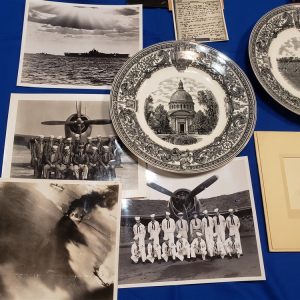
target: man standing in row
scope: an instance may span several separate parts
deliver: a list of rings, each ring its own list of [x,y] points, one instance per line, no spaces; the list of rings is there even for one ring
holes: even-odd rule
[[[148,224],[148,231],[150,235],[150,238],[152,238],[154,243],[155,244],[159,244],[159,235],[161,230],[159,222],[155,220],[155,214],[151,214],[150,216],[151,218],[151,220]]]
[[[176,232],[181,235],[181,236],[187,240],[188,238],[188,223],[187,221],[183,219],[183,214],[184,213],[180,212],[178,214],[179,219],[176,222]]]
[[[174,219],[170,218],[170,213],[168,212],[166,212],[166,217],[162,222],[162,230],[164,234],[164,239],[167,238],[171,244],[174,244],[174,235],[176,227]]]
[[[141,217],[137,216],[135,218],[136,223],[133,227],[134,238],[135,236],[138,240],[138,243],[140,247],[145,247],[145,239],[146,231],[145,226],[140,222],[140,218]]]
[[[34,175],[36,178],[40,178],[42,177],[43,169],[44,149],[45,145],[44,136],[42,135],[40,135],[37,140],[36,139],[32,147],[33,162],[34,168]]]
[[[225,233],[226,223],[225,219],[221,214],[220,216],[219,210],[217,207],[214,211],[215,213],[215,217],[214,215],[213,220],[215,231],[219,236],[223,244],[225,241]]]
[[[226,224],[229,230],[229,236],[235,235],[235,241],[239,244],[241,245],[239,229],[240,227],[240,222],[238,217],[233,213],[233,209],[229,209],[228,212],[229,212],[229,216],[226,219]],[[242,251],[242,246],[241,248],[241,253]]]
[[[190,222],[190,240],[193,241],[197,236],[197,232],[199,232],[200,233],[202,229],[202,223],[198,216],[197,212],[193,212],[193,218]]]
[[[213,219],[209,216],[208,215],[208,211],[206,210],[203,211],[204,217],[202,219],[202,233],[204,234],[206,242],[208,243],[212,241],[213,239],[213,226],[214,228]]]

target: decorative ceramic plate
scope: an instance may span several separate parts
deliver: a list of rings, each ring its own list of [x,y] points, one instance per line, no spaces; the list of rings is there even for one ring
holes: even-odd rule
[[[300,114],[300,4],[289,4],[277,8],[264,15],[255,26],[252,32],[249,43],[249,56],[252,67],[259,81],[269,94],[278,102],[295,113]]]
[[[117,133],[126,146],[136,155],[147,163],[164,170],[180,173],[191,173],[208,171],[224,165],[237,155],[243,148],[253,133],[256,117],[256,102],[253,90],[246,76],[235,63],[218,51],[207,46],[188,42],[164,42],[144,49],[128,60],[120,70],[112,85],[111,100],[111,117]]]

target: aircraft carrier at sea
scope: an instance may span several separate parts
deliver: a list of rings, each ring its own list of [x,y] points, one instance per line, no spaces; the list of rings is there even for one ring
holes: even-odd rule
[[[129,54],[111,53],[105,53],[99,52],[95,49],[92,50],[88,52],[81,53],[77,53],[65,52],[64,55],[68,57],[93,57],[110,58],[128,58],[129,56]]]

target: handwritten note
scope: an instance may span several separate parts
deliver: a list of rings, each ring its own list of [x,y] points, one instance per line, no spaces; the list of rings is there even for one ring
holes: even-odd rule
[[[173,0],[173,13],[176,36],[176,39],[181,40],[206,41],[215,41],[228,40],[228,36],[223,11],[223,3],[219,0]]]

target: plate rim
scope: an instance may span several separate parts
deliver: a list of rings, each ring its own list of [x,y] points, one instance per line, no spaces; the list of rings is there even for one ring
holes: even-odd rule
[[[284,107],[295,114],[300,115],[300,97],[299,100],[299,109],[284,100],[281,96],[276,93],[266,84],[264,79],[260,76],[260,72],[258,70],[254,53],[255,43],[254,37],[259,33],[259,28],[265,21],[269,19],[270,15],[274,14],[275,12],[284,11],[291,7],[300,7],[300,3],[291,3],[283,5],[274,8],[266,13],[257,21],[252,30],[249,38],[248,45],[248,55],[250,62],[250,64],[257,80],[271,98]]]
[[[254,130],[256,125],[257,117],[257,105],[256,96],[251,82],[246,74],[239,65],[228,56],[220,51],[212,47],[205,44],[188,41],[175,40],[171,40],[153,44],[143,49],[138,52],[125,62],[118,72],[112,84],[112,88],[110,94],[110,113],[113,125],[116,132],[126,147],[139,159],[155,168],[172,173],[179,174],[198,174],[208,172],[220,168],[224,166],[238,156],[248,143],[253,135]],[[245,85],[248,89],[251,96],[249,99],[251,99],[253,103],[252,110],[253,117],[251,123],[249,122],[243,134],[239,139],[239,142],[242,141],[239,146],[234,152],[230,151],[223,156],[227,156],[225,159],[219,158],[221,161],[217,163],[213,163],[212,166],[203,167],[199,165],[197,170],[184,169],[180,170],[175,170],[163,167],[157,164],[154,164],[144,157],[144,151],[142,155],[138,154],[136,150],[128,144],[123,141],[123,137],[118,126],[116,126],[116,121],[117,117],[114,113],[113,105],[112,105],[114,94],[118,92],[115,88],[116,84],[119,82],[119,78],[133,59],[147,51],[158,46],[162,46],[167,45],[173,46],[177,44],[183,44],[197,45],[203,46],[207,49],[220,54],[227,59],[225,60],[230,63],[241,74],[243,79],[246,84]],[[176,148],[176,145],[173,147]]]

